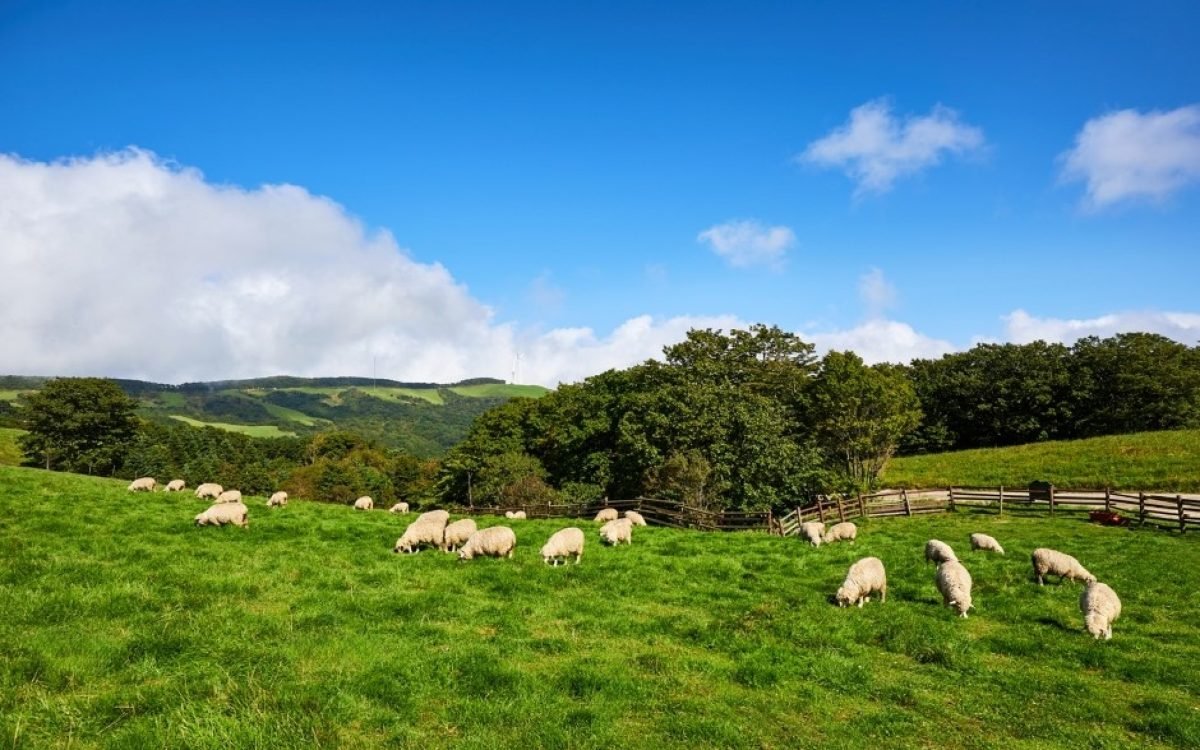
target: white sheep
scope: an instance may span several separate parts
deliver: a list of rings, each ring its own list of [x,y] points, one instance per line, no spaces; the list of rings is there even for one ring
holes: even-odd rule
[[[403,534],[395,543],[393,552],[410,554],[418,552],[422,545],[428,545],[432,547],[440,547],[444,544],[445,530],[449,514],[444,511],[434,511],[429,514],[423,515],[409,525]]]
[[[203,483],[197,487],[194,494],[198,498],[206,498],[215,499],[220,496],[224,489],[221,485],[214,483]]]
[[[818,546],[822,543],[822,538],[826,530],[825,523],[817,521],[815,522],[805,522],[801,524],[801,534],[813,547]]]
[[[850,566],[845,579],[834,596],[840,608],[857,604],[860,608],[867,602],[872,593],[879,592],[881,596],[881,602],[886,602],[887,583],[885,570],[882,561],[875,557],[866,557]]]
[[[362,496],[355,500],[353,507],[356,510],[371,511],[374,506],[372,498],[368,496]]]
[[[509,519],[525,520],[528,516],[524,510],[518,510],[516,511],[505,511],[505,517]]]
[[[994,551],[1002,555],[1005,554],[1004,550],[997,540],[993,537],[982,533],[974,533],[970,535],[970,543],[973,550]]]
[[[632,544],[632,523],[630,519],[626,518],[609,520],[602,526],[599,531],[600,538],[605,542],[611,545],[617,545],[623,542],[627,544]]]
[[[242,493],[238,490],[224,490],[215,500],[216,504],[242,502]]]
[[[937,539],[932,539],[927,541],[924,552],[925,561],[940,564],[946,562],[958,560],[957,556],[949,545]]]
[[[450,515],[448,511],[437,509],[420,514],[415,522],[438,520],[444,525],[449,522],[449,517]]]
[[[604,508],[598,512],[594,519],[595,522],[607,522],[616,520],[620,517],[616,508]]]
[[[152,492],[156,489],[157,483],[155,479],[151,477],[143,477],[134,480],[128,485],[127,490],[131,492],[138,492],[145,491]]]
[[[855,524],[850,522],[843,522],[833,525],[823,536],[822,540],[825,544],[844,540],[853,542],[856,538],[857,532],[857,528]]]
[[[476,521],[468,518],[456,521],[445,526],[443,534],[443,539],[439,549],[444,552],[451,552],[456,550],[464,544],[477,530]]]
[[[1044,585],[1044,577],[1048,575],[1058,575],[1061,583],[1064,579],[1088,581],[1097,580],[1094,576],[1082,566],[1076,558],[1056,550],[1045,548],[1039,548],[1034,550],[1031,556],[1033,571],[1040,585]]]
[[[226,524],[233,524],[248,529],[248,508],[240,502],[214,504],[203,512],[195,516],[194,521],[197,526],[211,525],[218,526]]]
[[[184,490],[186,486],[185,480],[181,479],[173,479],[165,487],[166,492],[176,492]]]
[[[408,513],[409,511],[409,504],[406,502],[398,502],[389,509],[389,513],[397,514]]]
[[[1080,610],[1084,616],[1086,629],[1096,639],[1103,637],[1106,641],[1112,637],[1112,624],[1119,616],[1121,612],[1121,602],[1114,590],[1106,584],[1093,579],[1088,582],[1080,598]]]
[[[511,528],[503,526],[498,526],[477,530],[458,551],[459,560],[470,560],[477,556],[487,556],[511,558],[516,544],[516,536]]]
[[[541,554],[545,563],[552,563],[557,566],[560,558],[565,564],[565,559],[573,555],[575,559],[575,563],[579,565],[584,550],[585,536],[583,531],[576,527],[568,527],[555,532],[541,549]]]
[[[972,579],[966,568],[955,559],[943,562],[938,565],[935,580],[936,585],[943,598],[944,604],[955,608],[962,618],[967,618],[967,610],[972,607]]]
[[[281,491],[276,491],[268,500],[267,507],[283,507],[287,505],[288,499],[288,493]]]
[[[630,520],[633,526],[646,526],[648,525],[643,516],[638,511],[632,510],[628,510],[624,512],[624,517]]]

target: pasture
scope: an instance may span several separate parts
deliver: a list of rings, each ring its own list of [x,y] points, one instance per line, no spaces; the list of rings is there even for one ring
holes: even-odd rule
[[[298,501],[268,514],[261,498],[250,498],[251,528],[194,528],[190,519],[207,505],[189,493],[130,495],[115,481],[0,466],[0,742],[6,747],[424,747],[879,748],[1195,748],[1200,740],[1200,536],[1093,526],[1078,518],[1014,518],[962,512],[862,524],[857,544],[812,548],[793,538],[638,528],[631,547],[601,549],[590,521],[582,566],[543,566],[537,548],[566,521],[480,521],[513,526],[519,539],[515,559],[462,562],[433,550],[402,557],[389,552],[410,516]],[[1030,581],[1029,551],[1047,545],[1074,554],[1123,597],[1124,611],[1111,642],[1094,642],[1082,628],[1078,584],[1038,586]],[[975,611],[964,621],[942,606],[921,549],[930,536],[952,543],[975,578]],[[841,610],[828,601],[852,561],[878,555],[889,568],[889,601]],[[993,533],[1009,550],[1006,558],[970,552],[965,539],[972,530]]]
[[[228,431],[241,433],[254,437],[294,437],[295,433],[283,430],[275,425],[249,425],[202,421],[180,415],[170,415],[170,418],[180,421],[195,427],[211,427]]]

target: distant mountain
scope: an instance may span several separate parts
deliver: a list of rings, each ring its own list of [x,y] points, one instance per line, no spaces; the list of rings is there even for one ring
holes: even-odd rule
[[[299,378],[286,375],[262,378],[191,383],[175,385],[114,378],[124,391],[140,402],[139,414],[148,419],[165,422],[181,422],[198,427],[209,426],[265,437],[300,435],[336,428],[353,430],[390,447],[399,448],[419,456],[437,456],[461,439],[477,415],[514,397],[539,397],[549,391],[541,386],[508,384],[499,379],[477,378],[451,384],[415,383],[356,377]],[[0,376],[0,423],[12,415],[12,408],[21,393],[39,389],[50,377]]]

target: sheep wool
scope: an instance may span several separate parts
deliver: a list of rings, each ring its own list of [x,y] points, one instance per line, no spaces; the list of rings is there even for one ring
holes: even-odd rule
[[[967,610],[972,607],[972,580],[968,570],[958,561],[953,559],[939,564],[936,572],[935,581],[937,588],[942,595],[944,604],[954,608],[963,619],[967,617]]]
[[[389,509],[389,513],[398,514],[405,513],[409,513],[409,507],[408,503],[404,502],[398,502]]]
[[[224,490],[214,501],[219,504],[224,503],[239,503],[243,501],[242,494],[239,490]]]
[[[1092,579],[1087,584],[1080,598],[1080,609],[1084,617],[1086,630],[1096,639],[1103,638],[1107,640],[1112,639],[1112,624],[1121,614],[1121,602],[1114,590],[1106,584]]]
[[[598,512],[594,519],[595,522],[607,522],[617,520],[619,516],[617,509],[613,508],[604,508]]]
[[[448,511],[437,509],[420,514],[416,520],[418,522],[439,520],[444,525],[449,522],[449,517],[450,515]]]
[[[838,541],[849,541],[853,542],[856,538],[857,528],[855,524],[850,522],[843,522],[834,525],[823,535],[823,542],[827,544]]]
[[[248,509],[242,502],[232,502],[214,504],[194,518],[195,524],[199,526],[211,525],[216,526],[231,524],[245,528],[249,527],[248,516]]]
[[[568,527],[555,532],[540,550],[544,563],[558,565],[560,560],[564,563],[568,557],[574,556],[576,564],[580,564],[584,548],[585,538],[584,532],[576,527]]]
[[[353,507],[356,510],[371,511],[374,506],[372,498],[368,496],[362,496],[355,500]]]
[[[220,496],[224,490],[221,485],[214,483],[203,483],[197,487],[194,494],[198,498],[204,498],[215,499]]]
[[[470,518],[459,520],[445,526],[443,534],[443,539],[440,548],[442,552],[453,552],[463,545],[477,530],[477,522]]]
[[[186,486],[184,479],[173,479],[166,486],[166,491],[171,492],[176,492],[184,490]]]
[[[815,547],[821,544],[823,535],[825,534],[826,528],[824,522],[806,522],[801,524],[801,535],[808,540],[811,545]]]
[[[505,511],[505,518],[512,519],[523,520],[527,518],[526,512],[523,510],[516,511]]]
[[[647,526],[647,523],[642,515],[638,511],[628,510],[624,514],[625,518],[629,519],[634,526]]]
[[[972,549],[977,550],[998,552],[999,554],[1004,555],[1004,550],[995,538],[983,533],[974,533],[970,535],[970,542]]]
[[[603,525],[599,531],[600,538],[605,542],[611,545],[617,545],[623,542],[631,545],[632,541],[632,522],[627,518],[611,520]]]
[[[268,500],[267,507],[282,507],[287,505],[288,497],[288,493],[281,491],[276,491]]]
[[[1033,551],[1031,558],[1033,572],[1038,581],[1039,585],[1044,585],[1044,577],[1048,575],[1058,575],[1061,583],[1064,579],[1087,581],[1097,580],[1091,573],[1082,566],[1076,558],[1056,550],[1045,548],[1038,548]]]
[[[885,570],[882,561],[875,557],[868,557],[859,560],[850,567],[841,587],[836,591],[835,598],[840,608],[855,605],[861,608],[868,601],[871,593],[880,592],[880,602],[886,602],[887,583]]]
[[[151,477],[142,477],[134,480],[129,484],[127,490],[131,492],[140,492],[144,491],[151,492],[155,490],[157,483],[155,479]]]
[[[957,561],[957,557],[951,547],[947,544],[939,540],[931,539],[926,543],[924,554],[926,562],[932,562],[936,564],[952,561]]]
[[[444,543],[445,531],[449,514],[444,511],[433,511],[418,518],[410,524],[394,546],[393,552],[409,554],[418,552],[422,545],[441,547]]]
[[[499,526],[477,530],[458,551],[459,560],[470,560],[477,556],[487,556],[511,558],[516,544],[516,535],[510,527]]]

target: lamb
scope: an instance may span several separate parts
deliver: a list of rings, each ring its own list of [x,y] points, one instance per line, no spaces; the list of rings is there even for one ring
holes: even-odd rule
[[[811,545],[815,547],[820,545],[826,530],[824,522],[805,522],[801,524],[801,535],[808,540]]]
[[[418,552],[421,546],[425,545],[441,547],[444,543],[446,526],[449,514],[445,511],[431,511],[411,523],[394,545],[393,552],[410,554]]]
[[[1064,579],[1088,581],[1093,581],[1097,579],[1080,564],[1076,558],[1048,548],[1039,548],[1034,550],[1031,556],[1033,571],[1040,585],[1044,585],[1044,577],[1051,574],[1060,576],[1060,584]]]
[[[503,526],[497,526],[479,530],[472,534],[466,542],[458,551],[460,561],[470,560],[477,556],[487,556],[511,558],[516,544],[515,534],[511,528]]]
[[[527,518],[526,512],[523,510],[516,511],[505,511],[505,518],[512,519],[523,520]]]
[[[203,483],[197,487],[194,494],[198,498],[208,498],[215,499],[220,496],[224,489],[221,485],[214,483]]]
[[[203,512],[195,516],[194,521],[197,526],[233,524],[248,529],[248,508],[241,502],[215,503]]]
[[[165,490],[168,492],[175,492],[184,490],[186,485],[185,480],[181,479],[174,479],[167,484]]]
[[[216,504],[242,502],[242,493],[238,490],[226,490],[219,494],[215,501]]]
[[[594,519],[595,522],[607,522],[616,520],[620,517],[616,508],[604,508],[598,512]]]
[[[967,618],[967,610],[972,607],[971,591],[972,587],[972,579],[966,568],[956,558],[938,564],[935,580],[936,586],[942,595],[944,604],[955,608],[962,618]]]
[[[353,507],[356,510],[371,511],[374,506],[372,498],[368,496],[362,496],[355,500]]]
[[[979,533],[974,533],[970,535],[970,542],[972,549],[976,550],[991,551],[995,551],[1004,556],[1004,550],[995,538],[985,534]]]
[[[398,514],[405,513],[409,513],[409,504],[406,502],[398,502],[389,509],[389,513]]]
[[[931,539],[926,543],[924,554],[926,562],[933,562],[938,565],[951,561],[957,561],[958,559],[951,547],[945,543],[935,539]]]
[[[545,563],[557,566],[560,558],[565,562],[566,558],[574,555],[576,564],[580,564],[585,542],[584,532],[576,527],[568,527],[555,532],[541,549],[541,554]]]
[[[1084,616],[1086,629],[1096,639],[1103,637],[1106,641],[1112,638],[1112,624],[1121,614],[1121,602],[1114,590],[1106,584],[1093,579],[1088,581],[1080,598],[1080,610]]]
[[[477,525],[474,520],[469,518],[459,520],[444,527],[443,538],[440,548],[442,552],[452,552],[461,547],[477,530]]]
[[[882,561],[875,557],[866,557],[851,565],[844,581],[835,594],[835,599],[841,608],[856,604],[861,608],[869,599],[869,595],[877,591],[881,594],[881,602],[886,602],[887,583],[885,570]]]
[[[823,535],[823,542],[828,544],[833,542],[845,540],[853,542],[856,539],[857,529],[855,524],[850,522],[843,522],[834,525]]]
[[[272,494],[267,503],[267,507],[282,507],[287,505],[288,497],[288,493],[282,491],[278,491]]]
[[[614,546],[623,542],[627,544],[631,544],[632,528],[632,524],[631,520],[627,518],[611,520],[603,525],[599,531],[602,541]]]
[[[628,510],[624,514],[625,518],[629,519],[634,526],[647,526],[647,523],[642,515],[638,511]]]
[[[143,477],[134,480],[128,485],[127,490],[131,492],[139,492],[143,491],[152,492],[156,489],[157,483],[155,479],[151,477]]]

